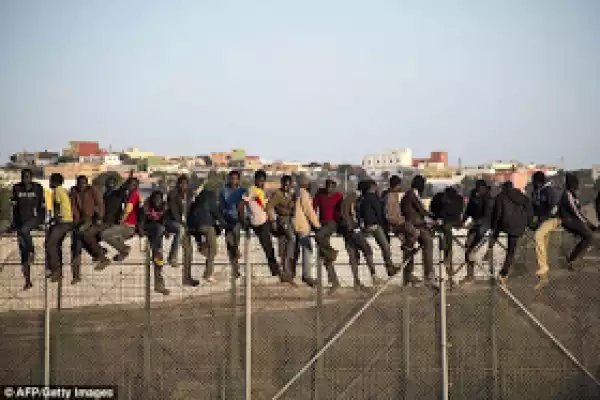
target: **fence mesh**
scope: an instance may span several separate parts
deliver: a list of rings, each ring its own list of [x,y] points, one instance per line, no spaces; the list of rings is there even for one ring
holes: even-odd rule
[[[343,288],[330,296],[326,287],[311,289],[297,280],[297,289],[271,278],[264,255],[256,237],[250,237],[241,263],[243,276],[247,264],[252,282],[247,303],[245,276],[232,281],[224,243],[220,240],[215,275],[218,282],[194,287],[182,284],[182,264],[191,257],[193,277],[199,279],[204,271],[204,259],[194,248],[180,252],[179,266],[163,266],[166,286],[172,292],[167,296],[154,292],[153,266],[144,239],[135,238],[129,241],[134,250],[125,263],[114,263],[103,271],[96,271],[85,254],[80,284],[70,284],[69,239],[64,242],[64,278],[59,284],[49,283],[45,293],[43,236],[37,235],[32,289],[24,292],[15,237],[1,238],[0,306],[0,383],[44,383],[44,307],[50,307],[50,382],[54,384],[103,384],[119,386],[119,399],[244,399],[248,364],[253,399],[272,399],[291,379],[296,379],[280,399],[433,399],[443,397],[441,308],[444,300],[439,290],[423,287],[402,287],[399,277],[390,282],[355,321],[348,323],[376,291],[365,265],[360,266],[361,281],[372,289],[372,294],[354,291],[341,237],[331,241],[341,251],[335,266]],[[563,255],[575,245],[572,236],[557,231],[550,243],[551,278],[546,286],[536,291],[535,245],[529,236],[522,239],[508,282],[508,290],[594,376],[589,378],[503,290],[489,280],[489,264],[477,269],[478,282],[467,288],[456,284],[464,275],[464,237],[457,235],[452,260],[455,274],[446,286],[448,381],[450,398],[535,399],[591,399],[600,397],[597,382],[600,372],[600,277],[597,251],[589,251],[576,272],[567,272]],[[504,256],[502,240],[495,248],[491,263],[497,271]],[[329,348],[303,373],[296,375],[313,356],[334,338]],[[315,256],[312,274],[328,286],[326,275]],[[372,241],[379,277],[386,277],[378,246]],[[393,238],[393,257],[397,264],[403,259],[398,244]],[[247,339],[251,346],[251,360],[246,360]],[[251,330],[246,329],[246,312],[250,312]],[[436,271],[439,271],[439,250],[435,250]],[[422,276],[417,255],[415,273]]]

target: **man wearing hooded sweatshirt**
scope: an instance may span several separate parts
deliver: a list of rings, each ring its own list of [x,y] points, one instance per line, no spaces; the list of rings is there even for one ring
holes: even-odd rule
[[[569,173],[566,176],[566,181],[565,190],[559,203],[559,213],[562,225],[565,230],[580,239],[580,240],[569,255],[567,259],[569,270],[574,270],[574,264],[593,242],[593,232],[598,227],[591,223],[584,215],[581,209],[580,201],[577,195],[579,188],[579,180],[576,175]]]
[[[360,200],[359,215],[359,219],[363,225],[364,232],[373,236],[381,250],[387,273],[390,277],[396,274],[397,271],[391,257],[391,250],[390,245],[383,228],[384,220],[382,201],[377,192],[377,183],[371,180],[359,182],[359,189],[362,195]]]
[[[524,234],[529,223],[530,226],[533,215],[532,207],[529,199],[519,190],[514,188],[511,182],[507,182],[502,185],[502,189],[496,198],[493,212],[492,225],[493,234],[496,239],[501,231],[507,233],[507,246],[505,258],[502,269],[499,273],[498,278],[500,284],[505,284],[508,273],[514,259],[515,251],[520,237]]]
[[[282,269],[282,274],[290,284],[294,285],[293,278],[292,265],[294,265],[295,247],[295,234],[292,220],[295,207],[295,198],[291,192],[292,178],[290,175],[284,175],[281,179],[281,186],[273,195],[268,202],[266,208],[267,215],[272,226],[272,233],[278,237],[278,249],[280,261]]]
[[[31,235],[31,231],[41,225],[45,219],[45,212],[44,202],[45,198],[43,186],[38,183],[33,182],[33,175],[31,169],[23,169],[21,173],[21,181],[13,186],[11,201],[13,205],[13,211],[12,215],[13,219],[11,228],[17,231],[18,243],[21,261],[22,270],[25,280],[24,291],[32,287],[30,268],[33,262],[34,248],[34,244]]]
[[[483,250],[491,232],[492,224],[492,215],[494,208],[494,200],[490,194],[490,186],[483,180],[479,180],[475,182],[475,187],[471,192],[463,218],[463,224],[469,228],[465,245],[465,259],[467,270],[467,275],[460,283],[465,285],[474,283],[474,269],[477,262],[477,255]],[[467,225],[469,220],[472,221]]]
[[[440,229],[443,236],[444,262],[448,275],[452,276],[454,272],[452,268],[453,246],[453,229],[462,227],[462,217],[464,206],[464,202],[463,198],[454,187],[447,187],[444,191],[436,194],[432,200],[430,210],[436,220],[441,221]]]
[[[546,182],[546,177],[543,171],[536,171],[532,177],[533,190],[531,199],[535,221],[537,228],[535,235],[536,252],[538,265],[538,269],[535,273],[542,278],[545,277],[549,270],[548,261],[548,243],[550,234],[560,227],[560,220],[558,217],[558,208],[559,198],[549,182]]]
[[[405,193],[401,200],[400,207],[405,220],[417,229],[419,233],[417,240],[422,250],[423,268],[424,280],[428,286],[434,286],[433,255],[433,238],[428,225],[428,221],[432,216],[425,208],[421,199],[421,196],[425,188],[426,179],[422,176],[418,175],[413,178],[411,185],[411,189]],[[404,283],[416,285],[421,282],[413,275],[414,262],[411,258],[404,270]],[[410,257],[409,253],[405,252],[406,255]]]
[[[340,223],[345,246],[349,261],[353,277],[355,290],[368,292],[369,291],[360,281],[358,267],[360,260],[360,252],[362,252],[366,260],[374,285],[380,284],[381,280],[376,275],[372,249],[360,227],[357,209],[358,191],[353,191],[346,195],[342,201],[341,208],[341,213],[342,219]]]

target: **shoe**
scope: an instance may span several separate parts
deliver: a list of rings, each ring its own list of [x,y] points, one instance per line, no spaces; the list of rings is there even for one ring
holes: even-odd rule
[[[549,282],[547,274],[543,274],[539,276],[539,280],[537,284],[535,285],[534,290],[539,290],[548,285]]]
[[[475,279],[474,276],[470,275],[466,275],[460,282],[459,280],[459,285],[464,286],[469,286],[475,283]]]
[[[52,283],[53,282],[57,282],[61,280],[62,279],[62,275],[60,271],[57,270],[57,271],[52,272],[49,277]]]
[[[414,287],[419,287],[422,282],[420,279],[415,276],[411,274],[409,277],[405,278],[404,282],[405,286],[407,286],[411,285]]]
[[[24,291],[29,289],[33,287],[32,282],[30,281],[26,281],[24,286],[23,289]]]
[[[307,278],[302,278],[302,281],[308,286],[312,288],[319,286],[318,281],[312,278],[306,277]]]
[[[376,276],[373,276],[372,279],[373,286],[380,286],[384,284],[387,281]]]
[[[544,276],[545,274],[546,276],[549,271],[549,268],[545,267],[547,268],[541,268],[536,271],[536,275],[540,277]]]
[[[190,286],[195,287],[199,286],[200,282],[199,280],[191,278],[187,278],[182,281],[184,286]]]
[[[164,260],[162,254],[159,253],[154,256],[153,261],[156,264],[154,265],[160,266],[164,265]]]
[[[211,277],[205,277],[204,279],[207,283],[212,284],[218,283],[217,282],[217,281],[214,277],[210,276]]]
[[[336,283],[331,286],[328,291],[328,295],[333,295],[339,290],[341,286],[340,287],[339,283]]]
[[[373,290],[363,285],[362,283],[358,282],[356,283],[355,283],[353,287],[355,291],[360,292],[367,293],[371,293],[372,291]]]
[[[161,294],[165,295],[169,295],[170,293],[170,291],[165,287],[161,285],[157,286],[155,286],[154,291]]]
[[[110,266],[110,260],[106,258],[99,260],[97,264],[96,264],[94,268],[96,271],[100,271],[105,269],[109,264]]]
[[[497,278],[498,284],[502,286],[506,286],[506,277],[500,274],[498,274]]]
[[[113,257],[113,261],[117,262],[121,262],[125,260],[128,256],[131,250],[131,248],[130,246],[126,246],[123,251],[118,253],[118,254]]]
[[[178,261],[177,263],[177,258],[169,258],[168,263],[171,267],[175,268],[179,266]]]
[[[74,285],[80,282],[81,282],[81,277],[77,276],[78,277],[73,277],[71,281],[71,284]]]

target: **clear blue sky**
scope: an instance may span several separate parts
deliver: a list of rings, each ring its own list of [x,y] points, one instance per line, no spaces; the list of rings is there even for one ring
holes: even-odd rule
[[[1,0],[0,7],[0,157],[5,160],[11,151],[62,148],[69,139],[94,140],[117,149],[133,145],[165,155],[198,154],[239,147],[269,159],[359,161],[362,154],[409,146],[417,156],[426,156],[430,150],[448,150],[453,163],[460,155],[466,164],[504,158],[555,163],[564,155],[567,167],[581,167],[600,162],[600,0],[400,0],[204,1],[102,0],[68,1]]]

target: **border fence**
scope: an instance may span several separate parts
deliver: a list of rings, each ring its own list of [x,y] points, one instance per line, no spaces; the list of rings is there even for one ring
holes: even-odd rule
[[[36,236],[36,262],[32,269],[33,288],[24,292],[15,237],[4,236],[0,246],[0,380],[2,384],[118,385],[118,399],[532,399],[600,399],[600,253],[590,250],[577,272],[567,272],[564,266],[564,254],[574,243],[568,234],[559,231],[551,237],[550,251],[551,269],[548,285],[535,291],[535,246],[531,238],[523,237],[506,287],[499,287],[492,278],[504,258],[503,240],[498,241],[488,262],[478,267],[476,284],[464,288],[456,284],[464,275],[464,232],[456,232],[452,275],[447,275],[436,237],[436,272],[439,288],[401,286],[401,272],[367,293],[354,291],[347,261],[342,250],[335,265],[343,287],[337,294],[327,295],[326,287],[308,288],[297,279],[297,289],[270,276],[258,240],[248,233],[243,240],[242,278],[232,279],[222,241],[215,271],[219,282],[192,287],[182,286],[182,268],[165,265],[163,271],[170,296],[154,293],[151,257],[144,239],[134,238],[129,242],[136,249],[125,262],[112,264],[104,271],[94,271],[89,258],[82,266],[82,283],[70,285],[68,240],[64,245],[63,281],[54,284],[44,279],[43,236]],[[199,278],[204,259],[194,250],[194,254],[182,254],[181,259],[192,263],[193,275]],[[311,261],[313,276],[326,286],[327,282],[316,251]],[[398,264],[402,258],[399,244],[392,238],[393,258]],[[360,268],[364,285],[372,286],[367,268]],[[416,256],[415,274],[420,275],[420,255]],[[377,274],[386,277],[382,262],[378,263]],[[341,238],[335,237],[334,248],[343,249]],[[372,243],[376,256],[379,249]]]

